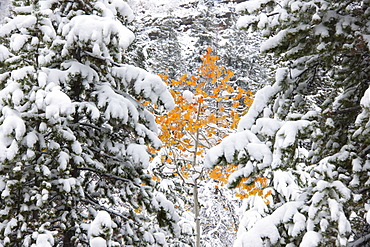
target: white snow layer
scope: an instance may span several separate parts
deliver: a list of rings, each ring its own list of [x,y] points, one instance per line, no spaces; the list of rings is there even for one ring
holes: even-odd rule
[[[10,53],[8,49],[5,46],[1,45],[0,46],[0,62],[3,62],[10,57]]]
[[[59,87],[54,85],[50,83],[47,88],[51,88],[50,92],[46,94],[45,101],[46,108],[45,109],[46,118],[48,119],[52,118],[56,119],[60,119],[58,118],[63,115],[68,115],[72,114],[73,110],[72,103],[70,99],[66,94],[61,91]]]
[[[129,22],[133,21],[134,17],[134,14],[132,10],[129,5],[125,1],[121,0],[98,0],[95,4],[96,8],[101,10],[104,17],[108,17],[113,18],[117,16],[117,14],[119,14],[127,19],[128,23]]]
[[[191,91],[187,90],[186,89],[183,93],[183,95],[182,95],[185,100],[190,103],[194,103],[195,101],[194,95]]]
[[[138,122],[139,114],[135,104],[137,102],[133,102],[123,96],[116,93],[109,83],[105,83],[98,87],[98,107],[102,109],[105,107],[105,112],[104,114],[106,119],[118,119],[122,120],[122,124],[127,124],[129,120],[131,121]]]
[[[297,199],[300,193],[300,189],[296,182],[295,178],[291,172],[292,171],[287,171],[277,170],[273,172],[274,176],[273,185],[274,183],[274,188],[287,199],[287,201],[293,200]]]
[[[130,155],[135,163],[140,164],[144,170],[145,169],[148,168],[149,164],[149,155],[148,157],[146,146],[137,144],[130,144],[127,149],[127,155]]]
[[[307,231],[304,236],[300,245],[300,247],[314,247],[318,246],[319,243],[321,239],[321,234],[317,233],[319,232],[311,231]]]
[[[365,92],[365,93],[360,102],[361,106],[365,108],[368,108],[369,110],[370,106],[370,88],[368,88]]]
[[[245,16],[241,16],[238,20],[236,24],[238,28],[242,28],[248,26],[250,24],[255,23],[253,22],[257,21],[257,17],[256,16],[252,16],[246,15]]]
[[[217,161],[220,157],[225,156],[227,162],[232,163],[234,160],[236,153],[239,153],[239,156],[248,155],[253,159],[261,162],[261,166],[266,166],[271,162],[272,158],[272,154],[269,148],[265,146],[265,144],[261,142],[255,134],[248,130],[232,134],[224,139],[220,144],[210,149],[207,153],[205,163],[205,167],[211,168]],[[244,152],[247,151],[247,153]]]
[[[113,232],[112,225],[112,221],[110,216],[108,212],[104,211],[98,211],[98,212],[90,226],[88,233],[90,241],[90,246],[93,247],[106,247],[107,245],[107,240],[109,241],[111,236]],[[101,237],[102,235],[107,237],[108,239],[105,239]]]
[[[90,242],[90,247],[107,247],[107,241],[101,237],[95,237],[91,239]]]
[[[54,244],[54,240],[53,236],[49,233],[45,233],[43,234],[38,234],[36,242],[37,243],[31,246],[32,247],[52,247]]]
[[[3,25],[0,30],[0,37],[4,37],[4,36],[9,34],[10,33],[14,30],[18,29],[19,30],[26,31],[28,27],[29,28],[31,27],[37,22],[37,18],[35,16],[27,15],[20,15],[13,17],[13,19],[9,22]]]
[[[167,109],[171,110],[174,106],[174,101],[171,95],[167,89],[166,84],[161,80],[159,76],[151,74],[144,70],[130,65],[126,65],[122,67],[114,67],[112,70],[112,74],[118,77],[118,78],[122,78],[127,85],[133,81],[135,81],[135,93],[139,94],[143,93],[144,97],[149,98],[154,104],[158,101],[162,101]]]
[[[260,8],[261,8],[262,5],[270,1],[268,0],[250,0],[252,1],[243,2],[237,5],[236,7],[236,11],[240,12],[245,11],[250,14],[251,13],[252,13]]]
[[[246,115],[242,120],[249,120],[244,122],[244,126],[239,132],[232,134],[224,139],[220,144],[212,148],[208,151],[205,163],[206,167],[212,167],[220,157],[224,156],[227,162],[232,163],[236,157],[237,153],[239,159],[248,155],[250,160],[255,160],[259,162],[258,168],[263,168],[269,165],[276,169],[281,164],[282,158],[282,149],[286,148],[294,144],[299,131],[309,126],[310,122],[306,120],[289,121],[280,123],[276,120],[264,120],[257,122],[259,124],[252,127],[253,133],[247,129],[243,131],[244,127],[249,127],[253,124],[252,120],[260,114],[257,113],[263,111],[262,107],[257,112],[256,107],[250,110],[252,114],[248,116],[249,112]],[[261,140],[256,136],[262,134],[271,135],[275,134],[274,152],[272,153],[269,145],[260,141]],[[243,126],[243,123],[240,123],[239,127]],[[268,125],[262,127],[263,123]],[[259,130],[263,130],[260,134]]]
[[[93,44],[92,53],[97,56],[101,56],[106,58],[110,58],[108,46],[110,45],[117,46],[124,52],[134,39],[134,34],[120,22],[109,17],[102,17],[91,15],[79,15],[81,16],[76,16],[67,24],[63,28],[62,35],[66,37],[66,43],[62,51],[63,56],[68,54],[70,49],[82,43]]]
[[[251,106],[246,115],[243,116],[240,121],[238,125],[238,131],[241,131],[245,129],[250,129],[255,122],[258,116],[262,113],[269,102],[274,95],[281,90],[280,86],[276,83],[272,86],[266,86],[260,90],[256,93],[255,98]],[[280,81],[285,76],[287,72],[286,69],[279,69],[277,72],[276,79]],[[275,129],[275,127],[271,125],[271,128]],[[273,124],[275,123],[270,123]]]
[[[276,225],[283,223],[286,224],[293,219],[293,227],[297,232],[304,229],[302,215],[298,211],[299,207],[300,209],[305,202],[288,202],[274,211],[272,214],[265,217],[259,220],[260,216],[256,211],[253,218],[243,217],[241,222],[241,226],[249,227],[252,225],[254,226],[249,229],[239,229],[238,233],[238,237],[234,243],[234,247],[247,247],[251,246],[256,247],[261,247],[265,246],[264,242],[264,238],[268,238],[272,245],[279,243],[280,235]],[[255,221],[255,223],[250,224],[249,220]]]
[[[298,134],[300,130],[309,126],[310,125],[310,121],[306,120],[299,120],[295,121],[288,121],[283,124],[276,134],[275,138],[273,158],[273,161],[271,165],[274,169],[280,166],[282,161],[282,150],[287,148],[293,145],[296,141],[296,137]]]
[[[50,222],[48,222],[44,224],[39,228],[39,231],[34,233],[33,238],[37,239],[36,240],[36,244],[32,244],[31,247],[52,247],[54,244],[54,239],[53,234],[55,234],[55,232],[52,232],[45,229],[45,227],[49,227],[50,226]]]
[[[24,121],[21,118],[18,112],[9,108],[10,107],[4,107],[2,110],[3,122],[0,126],[0,161],[4,161],[6,159],[12,160],[18,153],[18,149],[19,149],[17,141],[21,140],[25,134],[26,128]]]

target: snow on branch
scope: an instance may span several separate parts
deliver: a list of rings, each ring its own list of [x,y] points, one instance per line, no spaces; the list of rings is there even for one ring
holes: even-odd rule
[[[276,94],[280,92],[281,88],[280,84],[288,74],[288,68],[282,68],[277,70],[276,75],[276,83],[272,86],[266,86],[260,90],[256,93],[255,98],[250,108],[245,116],[241,118],[238,127],[238,132],[246,129],[250,129],[255,122],[258,117],[262,114],[264,110]]]
[[[129,65],[122,65],[121,67],[112,67],[112,74],[117,77],[121,79],[124,85],[129,85],[134,88],[136,94],[138,95],[142,94],[146,98],[150,99],[154,103],[158,103],[162,102],[165,107],[169,110],[173,109],[174,105],[174,101],[171,95],[167,89],[166,85],[159,76],[151,74],[145,70]]]
[[[62,56],[69,54],[70,50],[76,48],[76,46],[83,48],[87,45],[89,47],[88,51],[90,51],[95,55],[101,55],[105,57],[109,57],[112,55],[116,58],[120,58],[115,55],[122,53],[131,44],[134,39],[134,34],[120,22],[109,17],[102,17],[91,15],[82,15],[72,18],[71,22],[65,25],[61,31],[62,35],[66,37],[66,41],[62,50]],[[110,50],[108,47],[111,45],[116,46],[119,50],[117,54],[110,54]]]
[[[228,163],[233,163],[238,157],[238,159],[246,155],[253,156],[255,160],[266,162],[271,159],[272,154],[269,148],[262,147],[265,145],[261,142],[255,134],[248,130],[232,134],[224,139],[220,144],[210,149],[207,154],[205,162],[205,167],[210,168],[216,165],[220,159],[224,157]]]
[[[364,246],[370,242],[370,234],[368,234],[360,238],[353,242],[350,242],[348,245],[348,247],[359,247]]]
[[[288,229],[288,233],[292,236],[296,236],[306,228],[306,219],[299,211],[305,203],[299,201],[297,202],[289,202],[276,209],[272,214],[265,217],[259,220],[249,229],[239,229],[238,236],[237,240],[235,241],[234,246],[248,246],[261,247],[265,246],[264,241],[267,238],[272,245],[277,245],[281,237],[278,229],[278,225],[283,224],[287,224]],[[244,221],[243,220],[243,224],[248,225],[248,222]]]

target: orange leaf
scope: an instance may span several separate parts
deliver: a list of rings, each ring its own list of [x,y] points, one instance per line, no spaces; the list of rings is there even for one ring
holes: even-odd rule
[[[235,101],[232,106],[235,107],[237,107],[241,104],[237,101]]]

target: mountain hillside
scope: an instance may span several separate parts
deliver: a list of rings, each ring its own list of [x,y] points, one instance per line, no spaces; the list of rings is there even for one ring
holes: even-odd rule
[[[259,46],[261,38],[238,29],[235,24],[239,15],[235,11],[236,1],[215,1],[183,0],[168,1],[162,0],[156,1],[132,0],[128,2],[136,14],[136,25],[132,27],[137,38],[136,42],[133,46],[134,54],[140,53],[141,57],[132,58],[134,63],[154,73],[166,74],[175,77],[185,74],[192,74],[197,68],[201,62],[200,55],[206,51],[207,47],[211,47],[220,58],[219,64],[233,71],[235,75],[231,80],[246,89],[257,89],[265,84],[266,71],[262,69],[264,62],[259,55]]]

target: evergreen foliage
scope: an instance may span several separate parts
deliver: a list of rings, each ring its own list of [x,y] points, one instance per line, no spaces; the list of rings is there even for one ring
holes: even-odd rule
[[[235,8],[243,14],[234,26],[233,1],[189,0],[170,1],[167,6],[151,1],[137,0],[140,21],[133,25],[133,12],[124,0],[3,0],[0,6],[0,246],[30,246],[37,247],[60,246],[231,246],[233,241],[235,246],[366,246],[370,244],[370,140],[369,136],[370,114],[370,0],[257,0],[243,1]],[[266,86],[261,64],[276,70],[274,82]],[[261,46],[267,61],[262,62],[256,51],[260,33],[266,38]],[[259,88],[265,86],[255,94],[253,105],[246,90]],[[130,28],[135,29],[140,40],[128,51],[134,35]],[[167,85],[159,77],[126,62],[161,74]],[[212,56],[210,48],[201,56],[207,46],[212,46],[220,57]],[[232,130],[244,112],[236,133]],[[252,35],[235,27],[257,32]],[[152,152],[160,148],[163,143],[157,158]],[[226,184],[235,191],[228,191],[222,186]],[[217,65],[217,60],[231,71]],[[148,11],[151,5],[160,9]],[[236,240],[234,232],[239,224]]]
[[[237,17],[235,10],[236,4],[232,2],[208,0],[204,1],[198,0],[175,0],[164,4],[153,0],[132,0],[131,3],[138,12],[138,22],[133,23],[138,40],[131,48],[134,56],[129,56],[133,63],[152,72],[160,74],[166,74],[173,78],[179,77],[184,74],[195,74],[201,61],[201,55],[208,47],[212,47],[220,57],[220,62],[234,72],[235,76],[229,79],[246,90],[256,90],[266,84],[266,72],[263,65],[267,62],[260,57],[257,45],[261,39],[259,35],[252,36],[238,29],[235,24]],[[140,53],[140,57],[135,56]]]
[[[250,198],[239,229],[238,238],[233,246],[365,246],[369,244],[370,235],[369,226],[369,140],[368,136],[369,108],[369,41],[369,20],[370,10],[369,1],[310,1],[284,1],[257,0],[241,3],[237,8],[245,14],[239,19],[238,26],[253,30],[259,29],[268,39],[261,47],[261,51],[274,53],[284,67],[276,71],[275,83],[260,90],[256,95],[250,110],[240,122],[238,133],[227,138],[208,154],[208,166],[230,162],[239,162],[239,169],[230,177],[230,184],[245,177],[252,179],[261,175],[269,178],[270,189],[273,189],[271,203],[266,206],[257,198]]]
[[[108,233],[102,225],[103,235],[91,237],[100,237],[111,246],[121,245],[144,246],[166,246],[166,237],[178,234],[177,217],[173,212],[173,205],[154,191],[151,178],[146,171],[149,164],[148,143],[158,148],[161,143],[157,137],[157,126],[153,116],[139,101],[144,99],[171,109],[174,101],[160,78],[133,66],[122,64],[124,52],[135,36],[124,26],[134,18],[126,2],[119,0],[70,1],[66,0],[13,0],[10,16],[0,28],[0,220],[0,246],[89,246],[89,228],[98,211],[103,211],[110,216],[98,221],[109,227]]]

